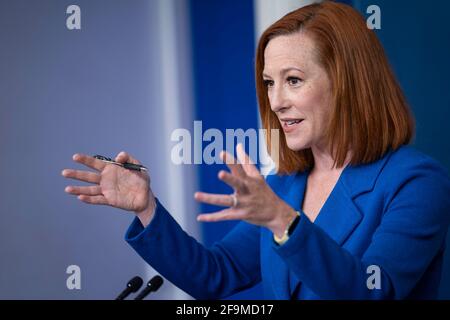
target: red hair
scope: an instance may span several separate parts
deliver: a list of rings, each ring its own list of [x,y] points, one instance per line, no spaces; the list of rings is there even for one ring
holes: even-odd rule
[[[350,164],[355,165],[369,163],[379,159],[388,151],[409,143],[414,134],[414,120],[401,89],[390,67],[382,46],[373,31],[368,29],[362,16],[349,5],[326,1],[300,8],[288,14],[269,27],[260,38],[256,55],[256,86],[259,106],[263,127],[270,133],[266,135],[268,151],[271,149],[270,129],[277,129],[281,132],[278,169],[278,174],[287,174],[312,168],[314,160],[310,149],[295,151],[289,149],[277,116],[271,109],[262,75],[264,67],[264,51],[270,40],[278,36],[304,32],[312,39],[315,45],[316,62],[325,70],[332,85],[333,108],[325,136],[335,161],[335,167],[342,167],[350,150],[351,152]]]

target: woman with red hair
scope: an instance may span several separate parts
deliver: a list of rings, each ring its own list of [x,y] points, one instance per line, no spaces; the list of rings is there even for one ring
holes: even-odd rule
[[[437,162],[408,146],[414,134],[414,122],[402,92],[390,68],[380,42],[355,10],[345,5],[327,1],[298,9],[285,16],[267,29],[260,39],[256,55],[256,85],[263,127],[268,130],[279,129],[281,134],[276,174],[264,179],[239,144],[237,149],[238,163],[228,153],[221,153],[231,172],[220,171],[218,177],[236,191],[230,196],[197,192],[194,197],[200,202],[227,207],[220,212],[198,216],[198,221],[242,220],[223,240],[207,249],[184,232],[150,190],[148,174],[133,172],[84,155],[75,155],[74,160],[98,171],[94,172],[63,170],[64,176],[95,184],[88,187],[67,186],[66,191],[91,204],[104,204],[135,212],[137,216],[127,232],[126,240],[147,262],[173,283],[196,298],[210,299],[223,298],[261,282],[267,299],[374,299],[437,298],[446,236],[450,218],[450,181],[445,171]],[[115,161],[139,163],[126,153],[120,153]],[[273,142],[267,134],[268,150]]]

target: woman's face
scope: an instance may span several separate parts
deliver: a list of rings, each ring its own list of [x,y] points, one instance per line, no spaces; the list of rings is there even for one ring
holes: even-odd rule
[[[277,115],[285,134],[288,147],[292,150],[296,151],[309,148],[324,148],[323,142],[324,134],[331,109],[331,84],[324,69],[316,63],[314,53],[314,42],[303,32],[298,32],[294,34],[278,36],[269,41],[264,54],[265,64],[263,74],[264,81],[268,90],[268,96],[272,111]]]

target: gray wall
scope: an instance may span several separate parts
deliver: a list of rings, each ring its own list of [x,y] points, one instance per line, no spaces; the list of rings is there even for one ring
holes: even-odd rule
[[[22,298],[33,299],[113,299],[133,275],[141,275],[146,281],[153,273],[122,238],[133,217],[130,213],[107,207],[89,206],[64,193],[64,188],[69,182],[60,175],[62,168],[77,167],[71,160],[72,153],[77,152],[115,156],[121,150],[129,151],[155,172],[164,173],[163,155],[153,150],[164,150],[165,139],[161,135],[161,105],[159,32],[157,22],[157,1],[135,0],[131,1],[81,0],[74,1],[54,0],[37,1],[11,0],[0,0],[0,222],[0,299]],[[71,4],[79,4],[82,10],[82,30],[70,31],[66,28],[66,8]],[[66,286],[66,267],[72,264],[80,265],[82,275],[82,290],[68,290]],[[153,189],[164,199],[168,184],[162,175],[153,178]],[[173,298],[173,288],[167,282],[155,298]]]

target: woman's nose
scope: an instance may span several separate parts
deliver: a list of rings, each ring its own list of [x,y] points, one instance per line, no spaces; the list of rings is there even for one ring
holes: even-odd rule
[[[269,100],[272,111],[277,112],[281,111],[284,109],[288,108],[290,105],[285,93],[282,87],[278,86],[274,86],[271,91],[269,95]]]

